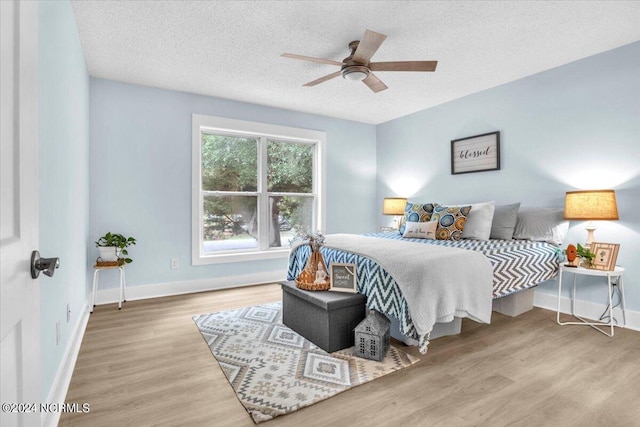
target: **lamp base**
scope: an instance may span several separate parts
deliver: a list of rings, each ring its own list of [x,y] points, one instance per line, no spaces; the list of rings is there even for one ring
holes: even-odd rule
[[[401,219],[401,217],[399,216],[394,216],[393,223],[393,227],[397,230],[398,230],[400,225]]]
[[[585,245],[585,249],[590,249],[591,245],[595,241],[594,236],[594,232],[596,228],[595,224],[591,221],[589,221],[585,227],[588,233],[587,238]]]

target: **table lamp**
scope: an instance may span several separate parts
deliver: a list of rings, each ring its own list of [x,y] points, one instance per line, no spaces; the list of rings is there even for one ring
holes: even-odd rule
[[[398,221],[397,216],[405,215],[404,214],[405,207],[408,199],[404,198],[384,198],[383,205],[383,215],[392,215],[397,217],[394,220],[394,226],[397,230],[398,226]]]
[[[585,227],[588,233],[586,247],[590,247],[594,240],[594,231],[596,228],[592,221],[597,220],[619,220],[615,194],[615,190],[585,190],[583,191],[571,191],[566,193],[565,201],[564,218],[568,220],[580,220],[589,221]]]

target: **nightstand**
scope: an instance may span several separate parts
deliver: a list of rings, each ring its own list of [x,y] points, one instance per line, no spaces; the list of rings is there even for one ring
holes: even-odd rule
[[[620,299],[623,321],[622,326],[626,326],[626,316],[625,311],[626,307],[623,284],[623,278],[624,268],[616,266],[614,271],[606,271],[591,269],[580,267],[568,267],[562,264],[559,269],[558,282],[558,295],[557,318],[557,323],[561,325],[588,325],[608,336],[613,338],[614,332],[614,323],[612,303],[612,296],[613,286],[618,286],[620,294]],[[608,299],[609,323],[593,322],[586,320],[575,314],[576,286],[577,275],[601,277],[606,280],[608,288]],[[563,273],[573,273],[573,286],[571,300],[571,315],[581,321],[579,322],[560,322],[560,305]],[[603,329],[597,326],[605,326],[610,327],[610,333]]]

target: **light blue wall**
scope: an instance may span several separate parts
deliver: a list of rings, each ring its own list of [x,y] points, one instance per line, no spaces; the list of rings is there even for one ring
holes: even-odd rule
[[[601,224],[596,232],[597,240],[621,243],[620,264],[627,267],[626,284],[628,308],[640,312],[640,268],[637,264],[640,240],[640,42],[376,126],[226,100],[89,78],[69,1],[39,2],[40,46],[40,250],[43,256],[59,256],[62,264],[53,278],[41,278],[42,392],[43,402],[49,393],[80,310],[88,296],[87,274],[97,254],[92,241],[109,229],[136,236],[140,243],[131,250],[135,262],[128,270],[128,286],[240,275],[282,269],[283,261],[272,261],[191,267],[191,113],[196,113],[327,131],[327,232],[368,232],[390,221],[379,214],[383,196],[400,195],[419,200],[454,202],[493,200],[503,203],[519,201],[528,206],[561,206],[565,191],[577,188],[616,188],[621,221]],[[500,129],[502,140],[502,171],[450,176],[449,140]],[[584,240],[583,224],[573,223],[567,241],[574,242]],[[591,286],[586,297],[599,304],[605,299],[600,287]],[[55,322],[62,325],[60,345],[55,345]],[[169,258],[179,257],[180,269],[169,269]],[[554,292],[554,283],[539,287],[539,292]],[[66,323],[66,303],[71,304],[72,320]]]
[[[66,348],[74,325],[78,322],[80,311],[87,297],[87,259],[86,248],[89,226],[89,77],[81,48],[73,12],[69,1],[39,2],[39,62],[40,98],[39,117],[40,149],[39,153],[40,197],[39,215],[40,221],[40,252],[43,257],[60,257],[61,265],[52,278],[40,275],[41,301],[42,398],[44,402],[49,393]],[[56,321],[61,323],[61,342],[56,346]],[[71,308],[71,320],[67,322],[67,302]]]
[[[379,207],[376,203],[376,126],[286,110],[91,78],[91,179],[90,242],[109,230],[137,237],[138,243],[129,250],[134,262],[127,269],[127,286],[201,279],[211,279],[286,269],[286,260],[272,260],[257,262],[191,266],[191,118],[193,113],[325,131],[327,135],[327,213],[326,232],[366,232],[375,229]],[[116,287],[116,274],[100,279],[100,288]],[[179,258],[180,269],[170,270],[170,258]],[[91,242],[88,248],[90,259],[98,256],[94,246]]]
[[[638,262],[640,251],[640,209],[640,42],[629,45],[382,124],[377,126],[377,154],[378,204],[386,196],[406,196],[413,200],[449,203],[495,200],[500,204],[521,201],[523,206],[563,206],[565,191],[580,189],[612,188],[616,190],[620,220],[599,224],[595,235],[597,241],[621,243],[618,264],[626,267],[625,283],[628,308],[640,312],[640,266]],[[450,140],[497,130],[501,131],[501,170],[459,175],[450,175]],[[583,299],[598,303],[606,301],[605,288],[587,283]],[[583,223],[574,221],[565,242],[584,242],[586,235]],[[552,293],[557,292],[555,283],[547,283],[538,287],[538,292]],[[380,225],[389,220],[378,216]]]

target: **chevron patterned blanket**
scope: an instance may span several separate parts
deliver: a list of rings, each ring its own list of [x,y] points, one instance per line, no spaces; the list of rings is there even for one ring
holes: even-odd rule
[[[501,240],[479,241],[474,240],[444,241],[402,238],[397,232],[389,233],[371,233],[365,235],[370,236],[479,251],[489,258],[493,269],[493,298],[499,298],[534,286],[556,276],[559,263],[556,247],[547,243],[518,240]],[[409,313],[407,302],[394,278],[374,261],[364,256],[322,246],[321,251],[328,267],[331,263],[352,263],[357,265],[358,292],[367,296],[367,307],[398,319],[400,324],[400,332],[406,336],[418,340],[421,353],[427,353],[428,335],[419,335]],[[310,253],[308,244],[293,248],[289,260],[288,279],[293,281],[305,266]]]

